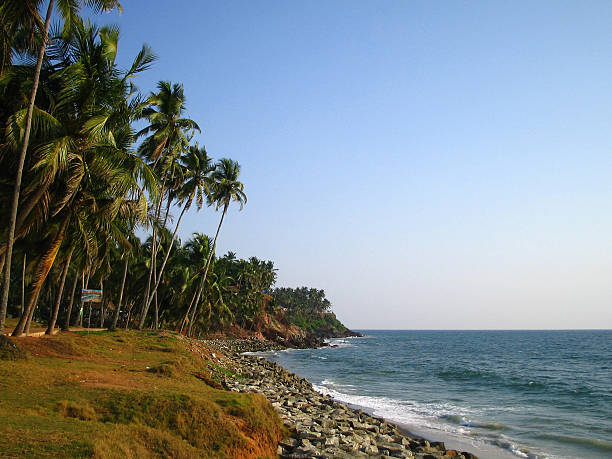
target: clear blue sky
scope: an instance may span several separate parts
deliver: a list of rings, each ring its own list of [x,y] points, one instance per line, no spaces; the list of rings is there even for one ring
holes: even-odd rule
[[[124,13],[99,15],[95,21],[121,26],[120,61],[126,63],[146,41],[160,57],[155,66],[135,83],[148,93],[159,79],[184,82],[189,114],[204,130],[199,140],[214,158],[228,156],[240,161],[249,201],[243,212],[231,211],[220,236],[219,250],[273,260],[279,271],[278,285],[323,287],[341,320],[354,328],[612,328],[612,3],[607,1],[299,1],[123,1]],[[219,216],[211,209],[187,215],[181,236],[186,239],[194,231],[213,233]]]

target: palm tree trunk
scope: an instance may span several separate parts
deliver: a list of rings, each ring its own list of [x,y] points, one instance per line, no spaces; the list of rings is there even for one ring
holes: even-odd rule
[[[154,288],[151,293],[150,297],[146,304],[140,319],[139,329],[142,329],[149,307],[158,288],[167,262],[172,248],[183,216],[188,207],[187,203],[183,208],[180,215],[176,225],[168,248],[158,276],[157,277]],[[189,198],[187,202],[192,201]]]
[[[201,280],[200,283],[196,289],[195,288],[194,294],[184,318],[183,319],[180,328],[179,333],[182,333],[185,325],[186,324],[189,317],[190,312],[196,298],[200,289],[201,289]]]
[[[158,323],[158,298],[157,293],[156,291],[153,295],[154,299],[154,318],[152,326],[153,329],[157,329]],[[155,264],[153,274],[153,279],[157,280],[157,267]]]
[[[129,308],[128,309],[128,315],[125,319],[125,324],[123,325],[123,329],[126,330],[130,324],[130,319],[132,315],[132,309],[134,309],[134,305],[135,304],[131,303]]]
[[[155,292],[154,297],[154,323],[153,327],[156,331],[159,327],[159,314],[158,297],[157,292]]]
[[[105,304],[104,294],[103,298],[100,304],[100,328],[104,328],[104,324]],[[103,282],[101,279],[100,284],[100,289],[103,294]]]
[[[80,327],[83,327],[84,321],[85,309],[85,303],[81,298],[80,305],[81,303],[79,314],[79,322],[78,322]],[[89,268],[87,272],[87,276],[85,279],[85,273],[83,270],[82,281],[82,290],[84,290],[88,285],[89,279],[91,272],[91,268]]]
[[[25,332],[26,337],[29,333],[30,331],[31,322],[32,322],[35,311],[38,304],[38,299],[40,292],[38,292],[34,300],[34,307],[33,307],[31,312],[28,316],[24,332]]]
[[[5,258],[5,253],[2,253],[0,256],[0,276],[3,272],[4,267],[6,256]],[[6,247],[4,244],[2,247]]]
[[[70,300],[67,308],[66,315],[66,319],[63,327],[62,328],[63,331],[69,331],[70,327],[70,323],[72,310],[76,288],[78,282],[78,278],[79,278],[78,272],[75,272],[75,275],[71,292]]]
[[[19,201],[20,190],[26,154],[28,146],[32,122],[33,112],[39,81],[41,69],[48,39],[48,35],[54,0],[50,0],[47,10],[43,38],[39,52],[26,118],[26,123],[23,142],[19,158],[11,208],[11,213],[9,219],[9,230],[7,240],[7,246],[6,259],[4,269],[4,278],[2,296],[0,306],[0,335],[4,333],[4,328],[9,295],[11,262]]]
[[[214,254],[216,248],[216,244],[220,231],[221,227],[229,205],[228,201],[224,206],[221,219],[216,232],[212,247],[210,252],[206,263],[205,270],[202,281],[202,285],[204,285],[206,280],[212,258]],[[196,304],[191,317],[188,328],[187,336],[191,335],[193,321],[197,313],[198,305]]]
[[[154,220],[155,219],[153,227],[153,232],[151,248],[151,263],[145,292],[140,321],[138,325],[138,330],[143,328],[146,317],[146,310],[149,310],[147,305],[149,302],[150,290],[154,267],[156,266],[157,242],[157,225],[156,223],[160,216],[163,199],[163,194],[165,190],[166,175],[164,174],[160,191],[160,198],[157,204]]]
[[[129,257],[126,255],[125,257],[124,268],[118,303],[113,320],[112,324],[110,328],[112,330],[116,329],[120,313],[121,306],[122,302],[126,279],[127,271],[128,267]]]
[[[127,330],[128,328],[129,323],[131,315],[131,312],[133,308],[133,304],[128,310],[128,314],[124,325],[124,330]]]
[[[74,245],[70,250],[66,261],[61,275],[59,289],[54,307],[52,313],[51,319],[49,323],[45,334],[52,335],[56,323],[60,305],[66,278],[67,274],[70,264],[72,255],[74,250]]]
[[[164,219],[162,223],[162,228],[165,228],[166,224],[168,219],[171,202],[171,197],[169,192],[169,196],[167,201]]]
[[[25,251],[23,257],[22,269],[22,273],[21,294],[21,307],[22,313],[25,306],[25,286],[26,264],[27,254]]]
[[[38,264],[28,304],[23,313],[15,329],[11,336],[21,336],[29,316],[32,314],[39,294],[58,253],[60,247],[63,241],[65,233],[70,217],[70,212],[64,219],[61,226],[43,257]]]
[[[84,304],[82,300],[82,291],[84,288],[84,278],[85,272],[83,271],[81,275],[81,295],[79,295],[80,299],[79,300],[79,306],[78,315],[77,319],[76,324],[79,328],[83,326],[83,324]]]
[[[199,303],[204,286],[204,276],[201,281],[198,289],[196,298],[194,302],[194,309],[191,317],[188,324],[188,329],[186,335],[190,336],[193,326],[193,321],[195,320],[196,314],[194,313],[199,307]]]

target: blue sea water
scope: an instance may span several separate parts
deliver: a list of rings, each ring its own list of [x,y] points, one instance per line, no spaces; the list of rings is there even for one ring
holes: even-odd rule
[[[318,390],[346,403],[359,406],[376,415],[404,425],[409,429],[432,439],[444,439],[449,445],[455,440],[484,457],[503,457],[496,453],[531,458],[612,458],[612,331],[365,331],[365,337],[329,340],[333,347],[310,350],[292,350],[268,353],[266,357],[310,380]]]

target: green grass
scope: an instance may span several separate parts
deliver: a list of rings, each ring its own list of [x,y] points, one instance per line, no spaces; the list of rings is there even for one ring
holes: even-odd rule
[[[299,327],[316,335],[323,332],[342,333],[348,329],[332,314],[328,313],[316,313],[311,315],[307,315],[300,312],[292,312],[287,314],[288,321]]]
[[[202,374],[208,376],[206,350],[202,351],[204,358],[189,351],[184,340],[171,333],[122,331],[89,333],[85,332],[66,333],[51,337],[14,339],[16,344],[27,351],[28,360],[0,360],[0,457],[19,457],[220,457],[275,457],[276,444],[281,434],[281,424],[270,404],[260,394],[242,394],[215,389],[203,381]],[[230,372],[215,364],[217,371]]]
[[[238,379],[243,378],[243,376],[235,373],[233,372],[229,369],[224,368],[216,364],[210,364],[209,368],[210,367],[213,371],[213,373],[212,377],[216,380],[220,382],[220,377],[219,379],[218,375],[223,375],[229,379],[233,379],[234,380]]]

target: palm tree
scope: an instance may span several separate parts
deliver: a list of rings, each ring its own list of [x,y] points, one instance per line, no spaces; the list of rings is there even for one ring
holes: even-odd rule
[[[192,298],[181,324],[179,332],[182,333],[185,325],[186,325],[193,307],[198,302],[202,292],[204,279],[203,274],[208,257],[212,250],[212,241],[207,235],[199,233],[194,233],[193,237],[185,246],[186,249],[189,255],[189,263],[195,270],[193,280],[199,279],[198,285],[194,290]]]
[[[183,208],[176,223],[169,246],[159,272],[155,281],[154,287],[146,303],[141,316],[139,324],[140,329],[143,327],[149,307],[159,286],[165,267],[169,257],[182,219],[185,213],[191,206],[195,200],[198,212],[202,207],[206,198],[207,202],[210,194],[210,175],[213,171],[211,158],[207,154],[205,147],[200,148],[197,143],[193,146],[190,146],[188,152],[181,159],[181,164],[183,168],[182,176],[185,181],[182,187],[179,191],[179,201],[183,203]]]
[[[151,164],[161,178],[161,187],[152,218],[158,222],[161,214],[161,208],[164,198],[168,181],[173,182],[177,156],[187,148],[193,132],[201,130],[195,121],[183,117],[186,101],[183,85],[177,83],[173,84],[167,81],[160,81],[157,86],[159,92],[151,94],[148,100],[149,106],[143,110],[143,116],[149,120],[150,124],[137,133],[138,137],[150,134],[142,143],[138,150]],[[157,265],[156,258],[158,250],[158,237],[156,224],[154,225],[149,273],[141,312],[140,329],[144,324],[144,319],[152,296],[150,292],[151,282]],[[169,196],[167,205],[168,211],[172,200]]]
[[[225,216],[231,202],[232,201],[238,202],[241,210],[248,200],[243,190],[243,184],[238,180],[241,168],[238,162],[227,158],[222,158],[217,164],[212,176],[213,184],[213,191],[208,201],[215,204],[217,210],[223,208],[221,217],[213,242],[212,249],[209,254],[204,271],[202,283],[205,284],[211,261],[214,254],[219,233]],[[196,304],[192,312],[188,327],[187,335],[191,337],[192,326],[198,310],[198,305]]]
[[[66,278],[74,250],[74,245],[69,249],[68,253],[60,278],[60,282],[57,294],[56,299],[48,325],[46,332],[47,336],[53,334],[54,329],[57,319],[62,296]]]
[[[73,305],[77,284],[80,277],[80,271],[75,268],[74,273],[73,283],[69,299],[69,302],[66,311],[66,315],[64,323],[62,326],[62,331],[69,331]]]
[[[19,203],[19,199],[24,165],[29,142],[35,103],[41,71],[48,39],[50,23],[55,0],[49,0],[44,27],[42,31],[42,40],[38,55],[25,121],[25,127],[21,144],[15,181],[8,228],[7,245],[4,266],[4,279],[0,304],[0,334],[3,334],[9,293],[11,265],[13,248]],[[83,1],[59,1],[61,13],[65,21],[65,27],[68,28],[77,17],[78,10]],[[100,11],[105,11],[122,7],[117,0],[88,0],[87,4]],[[37,7],[33,9],[20,10],[20,12],[34,17],[34,23],[38,17],[38,7],[40,3],[29,1],[29,5]],[[19,0],[4,1],[2,12],[3,17],[10,10],[11,6],[18,5]],[[14,18],[18,23],[18,18]]]
[[[123,258],[124,264],[121,284],[118,301],[112,323],[111,322],[110,330],[115,330],[117,326],[123,300],[127,275],[128,267],[130,259],[137,253],[140,246],[139,242],[133,232],[133,227],[127,238],[129,245],[120,246],[121,253],[120,258]]]
[[[39,30],[44,30],[45,26],[39,14],[39,8],[40,0],[4,0],[0,7],[0,75],[2,75],[7,68],[11,67],[13,54],[26,53],[34,54],[41,46],[36,47],[36,32]]]
[[[37,109],[37,115],[45,119],[47,123],[37,122],[38,129],[46,129],[44,140],[35,148],[39,156],[33,170],[42,178],[39,186],[47,188],[51,196],[48,223],[52,229],[48,237],[48,248],[39,262],[26,309],[14,332],[17,337],[22,333],[28,316],[32,314],[39,294],[67,232],[78,231],[83,245],[83,251],[89,255],[94,272],[99,268],[98,251],[112,228],[112,222],[119,215],[127,197],[137,195],[140,208],[146,212],[146,203],[141,185],[151,175],[143,161],[126,149],[122,142],[130,138],[129,116],[122,112],[132,91],[126,79],[130,71],[136,73],[145,68],[152,59],[144,47],[129,72],[122,76],[117,70],[114,62],[115,54],[106,50],[116,48],[116,36],[111,29],[98,29],[88,24],[74,22],[74,33],[66,43],[68,65],[54,76],[60,89],[52,113]]]

